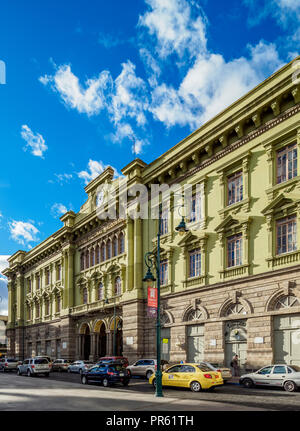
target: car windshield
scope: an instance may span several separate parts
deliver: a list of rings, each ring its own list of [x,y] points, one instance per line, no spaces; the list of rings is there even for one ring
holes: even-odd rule
[[[35,362],[35,364],[48,364],[48,360],[46,359],[36,359]]]

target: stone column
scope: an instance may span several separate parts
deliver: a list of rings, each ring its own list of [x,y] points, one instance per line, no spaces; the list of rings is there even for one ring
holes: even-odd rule
[[[135,219],[134,222],[134,288],[137,289],[141,289],[142,287],[142,282],[143,274],[142,276],[143,263],[143,259],[142,252],[143,248],[142,237],[142,220],[140,219]]]
[[[126,286],[127,290],[132,290],[134,285],[133,275],[134,271],[133,265],[134,263],[134,238],[133,225],[133,221],[130,217],[127,220],[127,234],[125,237],[127,240],[126,248],[127,254],[127,269]]]
[[[95,350],[96,335],[95,333],[91,333],[90,336],[90,359],[93,360],[94,360],[96,355]]]
[[[112,355],[112,334],[110,330],[107,330],[106,333],[106,354],[108,355]]]

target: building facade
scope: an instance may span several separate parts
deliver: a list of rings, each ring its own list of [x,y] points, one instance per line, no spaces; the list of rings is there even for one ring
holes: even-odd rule
[[[242,368],[250,370],[274,361],[300,365],[300,133],[300,84],[293,78],[295,70],[291,62],[164,154],[148,165],[138,158],[121,170],[127,182],[116,198],[142,184],[150,191],[154,185],[189,185],[198,190],[192,198],[191,212],[186,217],[188,232],[181,237],[175,229],[181,218],[171,197],[171,204],[163,215],[161,246],[162,349],[163,358],[172,362],[183,360],[194,361],[203,360],[228,365],[234,354],[239,354]],[[7,331],[9,353],[19,358],[39,354],[73,359],[98,357],[107,354],[122,354],[131,360],[155,356],[155,322],[147,313],[147,286],[142,281],[147,268],[144,262],[145,253],[156,249],[157,219],[131,217],[130,210],[138,208],[137,199],[129,192],[126,217],[118,215],[113,221],[99,219],[97,189],[102,185],[114,187],[115,181],[113,168],[108,169],[86,186],[87,200],[76,215],[72,210],[61,217],[63,227],[29,252],[19,251],[9,258],[9,267],[3,272],[8,278],[9,308]]]
[[[0,315],[0,357],[6,355],[7,351],[7,345],[6,328],[8,317],[3,315]]]

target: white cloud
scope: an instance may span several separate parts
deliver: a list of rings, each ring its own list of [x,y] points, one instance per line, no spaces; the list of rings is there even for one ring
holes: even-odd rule
[[[86,185],[87,184],[101,174],[109,165],[105,165],[102,161],[98,161],[90,159],[89,160],[87,170],[82,171],[78,173],[78,177],[84,180]],[[120,175],[115,168],[113,168],[115,172],[115,176],[120,176]]]
[[[48,148],[42,135],[38,133],[34,134],[30,128],[26,125],[22,125],[21,135],[23,139],[27,142],[26,146],[24,148],[25,152],[29,147],[30,149],[32,154],[39,157],[43,158],[43,154],[47,149]]]
[[[48,180],[49,183],[53,183],[57,182],[61,185],[65,184],[63,183],[68,183],[73,177],[73,175],[71,174],[64,173],[62,174],[54,174],[55,178],[55,180]]]
[[[51,212],[54,217],[57,217],[62,215],[66,213],[68,210],[66,206],[60,203],[54,203],[51,208]]]
[[[94,115],[99,113],[104,108],[105,102],[105,92],[111,84],[111,80],[110,73],[106,71],[102,71],[97,78],[88,79],[85,83],[85,88],[82,87],[77,76],[74,75],[70,66],[65,64],[58,67],[54,76],[48,75],[39,78],[40,82],[44,85],[50,84],[53,90],[57,91],[67,106],[78,110],[78,112],[87,114],[88,115]]]
[[[32,247],[30,243],[31,242],[37,242],[38,240],[37,235],[39,231],[33,224],[29,222],[17,221],[13,220],[12,222],[9,222],[9,228],[12,239],[25,246],[26,245],[30,248]]]
[[[157,42],[156,51],[162,59],[173,53],[177,53],[180,58],[187,52],[191,58],[206,51],[206,19],[199,6],[194,2],[189,2],[185,0],[146,0],[146,2],[151,9],[139,18],[139,25],[147,28],[150,35],[155,36]],[[197,13],[198,17],[194,17],[195,13]]]

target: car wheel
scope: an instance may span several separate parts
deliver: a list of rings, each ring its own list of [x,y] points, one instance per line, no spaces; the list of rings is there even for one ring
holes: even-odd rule
[[[244,379],[242,383],[245,388],[252,388],[253,386],[253,381],[251,379],[247,378],[245,379]]]
[[[32,377],[32,374],[30,370],[28,368],[27,373],[27,377]]]
[[[289,392],[293,392],[297,390],[297,388],[296,384],[292,381],[287,381],[284,383],[284,387],[285,391]]]
[[[154,378],[152,382],[153,387],[156,388],[156,378]]]
[[[128,386],[129,384],[129,380],[126,380],[122,382],[123,386]]]
[[[104,387],[108,387],[109,386],[109,382],[107,378],[104,378],[102,382]]]
[[[146,379],[149,380],[153,373],[152,371],[147,371],[146,375]]]
[[[190,385],[190,389],[194,392],[200,392],[202,388],[201,387],[200,383],[197,381],[193,381]]]
[[[81,381],[81,383],[85,385],[88,384],[88,378],[87,380],[86,376],[82,376]]]

